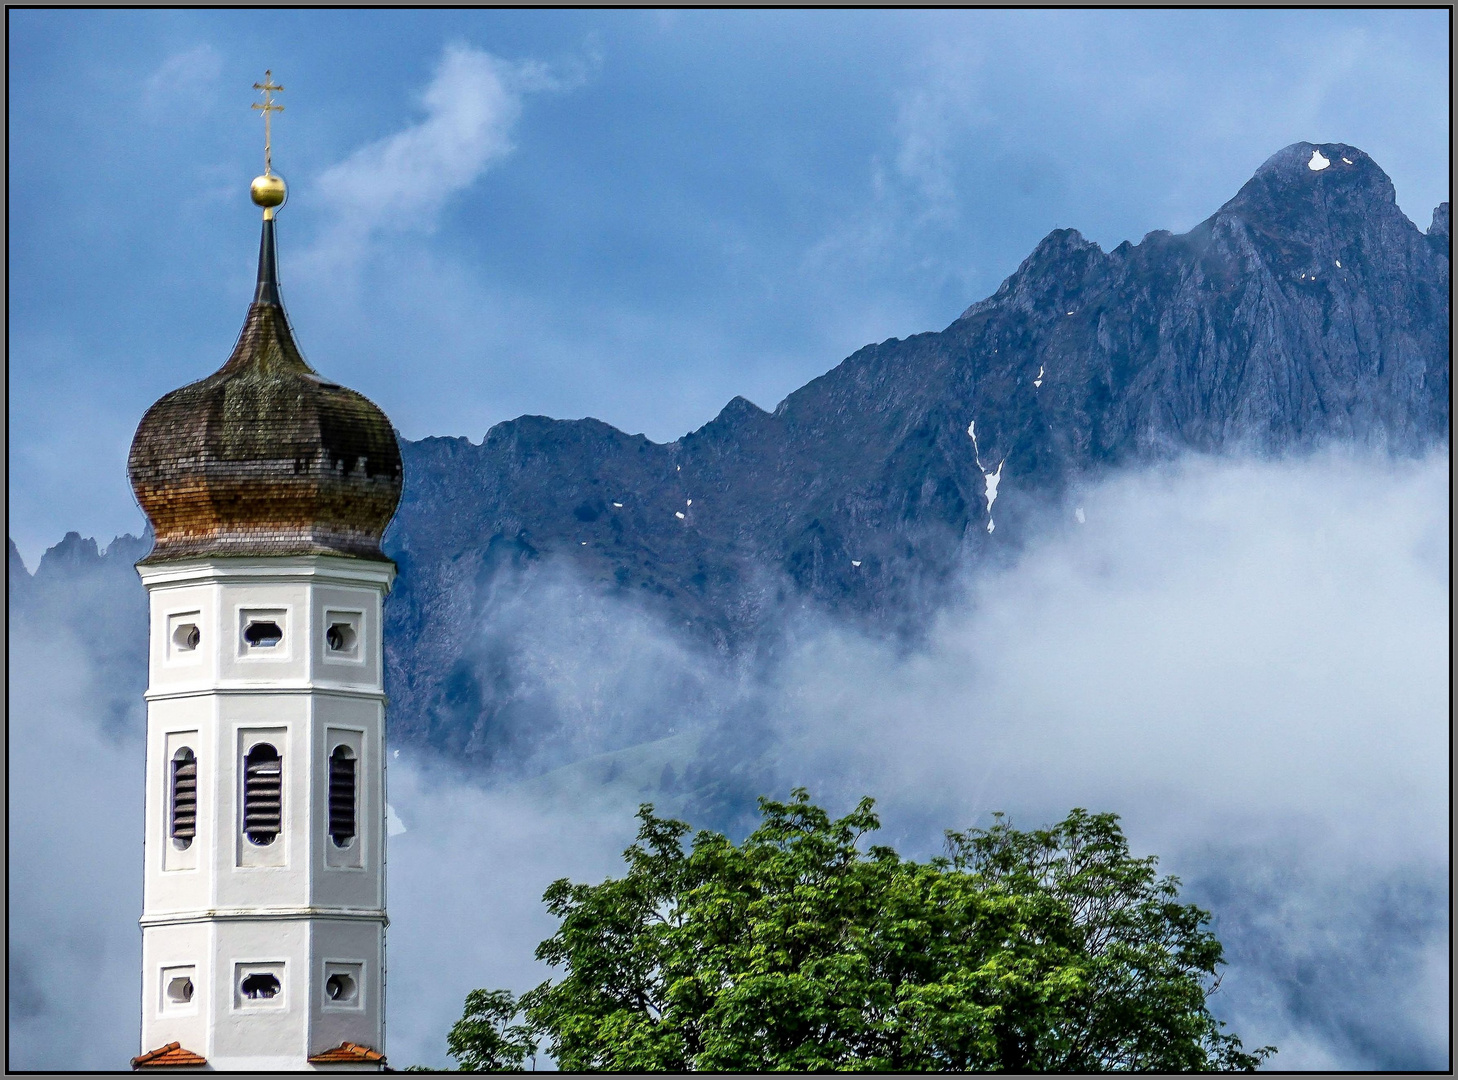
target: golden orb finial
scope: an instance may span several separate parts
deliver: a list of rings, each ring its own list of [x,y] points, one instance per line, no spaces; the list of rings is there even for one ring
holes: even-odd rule
[[[282,92],[285,87],[272,83],[271,70],[267,70],[263,83],[255,83],[253,87],[264,95],[263,103],[254,103],[251,108],[262,112],[265,124],[265,169],[263,174],[252,181],[250,193],[253,202],[263,208],[264,220],[272,220],[275,210],[283,205],[287,197],[287,188],[282,178],[273,173],[271,166],[271,114],[276,111],[281,112],[285,107],[275,102],[271,94],[276,91]]]
[[[271,218],[275,209],[283,205],[287,197],[287,188],[283,179],[276,174],[269,172],[255,178],[251,183],[250,194],[253,202],[264,209],[265,219]]]

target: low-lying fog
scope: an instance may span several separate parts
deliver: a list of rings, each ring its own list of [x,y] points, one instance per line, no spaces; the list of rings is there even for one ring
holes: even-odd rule
[[[785,626],[774,660],[734,668],[676,638],[642,611],[590,593],[561,565],[537,569],[480,633],[514,641],[509,670],[558,730],[529,751],[535,768],[473,777],[407,746],[389,762],[390,799],[405,829],[389,841],[389,1055],[392,1065],[446,1065],[445,1035],[472,987],[526,989],[548,976],[531,952],[553,929],[539,895],[559,875],[592,881],[617,872],[641,800],[705,825],[743,831],[753,796],[804,786],[835,813],[872,794],[886,824],[880,839],[915,857],[937,852],[942,830],[986,823],[1000,809],[1025,828],[1060,820],[1072,806],[1120,813],[1137,854],[1155,853],[1213,919],[1230,963],[1214,1008],[1251,1047],[1275,1042],[1279,1069],[1448,1067],[1449,477],[1446,447],[1418,462],[1341,452],[1279,462],[1197,458],[1117,475],[1081,491],[1009,567],[970,574],[912,652],[804,616]],[[120,1068],[138,1049],[142,702],[117,700],[117,682],[78,633],[12,613],[10,648],[10,1066],[17,1068]]]

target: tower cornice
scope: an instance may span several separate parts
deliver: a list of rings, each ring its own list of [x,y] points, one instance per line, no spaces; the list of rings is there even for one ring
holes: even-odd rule
[[[259,920],[310,921],[323,919],[376,922],[388,927],[389,920],[385,910],[376,908],[369,909],[322,906],[282,906],[276,907],[221,908],[179,910],[144,914],[139,920],[141,926],[154,926],[223,921],[254,922]]]
[[[276,683],[238,685],[226,681],[178,690],[146,690],[143,699],[149,702],[193,698],[244,695],[274,696],[289,695],[331,697],[372,700],[386,706],[389,700],[383,691],[309,682],[292,685],[280,685]]]
[[[222,557],[184,559],[154,564],[138,563],[137,570],[145,587],[156,588],[177,585],[195,585],[201,582],[225,584],[252,583],[282,583],[309,580],[325,583],[356,585],[365,584],[381,586],[388,592],[396,575],[394,562],[321,555],[298,555],[294,556]]]

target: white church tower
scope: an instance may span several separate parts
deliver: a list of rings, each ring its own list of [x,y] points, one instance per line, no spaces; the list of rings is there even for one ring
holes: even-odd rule
[[[128,458],[131,483],[156,537],[154,548],[137,566],[150,601],[141,1031],[137,1069],[381,1070],[385,1060],[385,699],[383,691],[382,606],[396,570],[378,544],[400,498],[403,464],[386,416],[364,397],[317,375],[295,345],[278,289],[274,211],[284,203],[285,183],[272,170],[266,136],[265,171],[251,187],[264,216],[256,294],[232,355],[217,373],[165,396],[146,412]],[[268,77],[261,85],[265,121],[278,109]]]

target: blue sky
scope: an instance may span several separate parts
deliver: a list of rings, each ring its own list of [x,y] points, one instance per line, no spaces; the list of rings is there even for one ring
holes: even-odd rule
[[[666,441],[707,422],[736,393],[767,408],[865,343],[941,328],[995,287],[1051,228],[1075,227],[1107,248],[1160,227],[1181,232],[1212,212],[1273,152],[1294,141],[1346,141],[1368,151],[1393,177],[1402,208],[1423,228],[1449,188],[1448,19],[1446,11],[1141,12],[15,11],[9,12],[9,529],[30,565],[70,528],[106,540],[143,525],[124,476],[127,447],[142,412],[162,393],[214,371],[226,358],[250,297],[259,222],[246,185],[261,168],[262,135],[251,86],[271,67],[287,110],[275,124],[275,166],[292,188],[279,225],[284,293],[303,349],[317,369],[370,395],[408,436],[482,434],[494,423],[525,413],[594,417]]]

